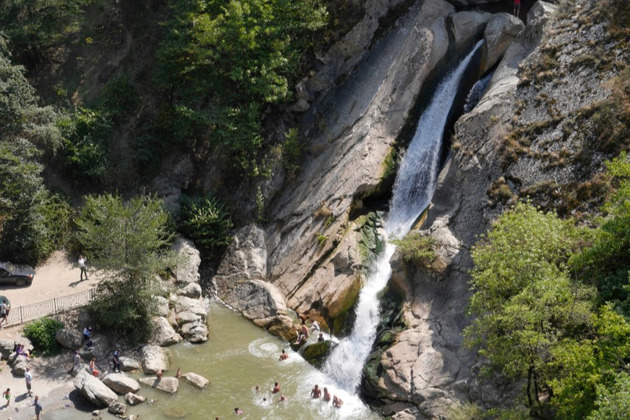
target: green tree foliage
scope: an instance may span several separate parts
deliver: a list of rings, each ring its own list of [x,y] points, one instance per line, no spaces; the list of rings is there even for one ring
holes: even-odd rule
[[[97,109],[80,108],[75,111],[73,116],[59,122],[65,137],[63,154],[65,166],[75,180],[83,182],[88,181],[94,183],[99,183],[106,171],[108,162],[108,149],[112,131],[112,124],[107,114]]]
[[[236,153],[235,157],[244,167],[255,156],[262,142],[261,115],[267,105],[282,102],[289,97],[291,80],[297,72],[301,55],[311,43],[310,33],[325,24],[326,10],[315,0],[292,2],[284,0],[188,0],[169,2],[173,18],[166,23],[167,35],[159,50],[158,84],[170,95],[175,104],[170,123],[170,133],[181,140],[200,140],[211,148],[221,145]],[[177,119],[183,116],[195,122],[210,133],[203,136],[176,129],[182,125]]]
[[[229,212],[226,206],[213,196],[209,195],[205,197],[193,199],[186,197],[182,200],[181,220],[180,230],[194,241],[199,250],[207,257],[218,257],[221,252],[231,241],[230,231],[233,226]]]
[[[137,341],[145,340],[150,332],[151,295],[154,278],[177,264],[169,247],[172,237],[168,227],[169,216],[162,206],[162,201],[153,196],[137,196],[126,202],[120,197],[106,194],[99,196],[88,196],[82,209],[75,219],[76,230],[74,237],[78,246],[93,267],[104,272],[107,278],[99,284],[94,300],[90,306],[90,310],[100,325],[128,336]]]
[[[485,237],[473,248],[472,255],[475,265],[471,273],[473,294],[470,304],[470,313],[476,317],[464,333],[468,345],[479,348],[479,352],[506,376],[527,381],[526,394],[532,414],[539,415],[544,411],[539,396],[545,393],[551,396],[549,403],[559,418],[581,418],[594,410],[597,390],[611,385],[617,372],[624,367],[624,359],[630,352],[630,325],[608,304],[596,308],[596,290],[573,277],[572,257],[580,252],[590,234],[573,226],[572,221],[562,221],[553,213],[545,214],[528,204],[519,202],[514,208],[502,215]]]
[[[43,356],[50,356],[59,354],[61,350],[59,345],[56,340],[56,332],[64,327],[63,323],[57,320],[48,317],[44,317],[30,323],[24,327],[24,335],[32,342],[36,349],[41,350]]]
[[[602,386],[598,387],[598,396],[596,402],[598,409],[588,417],[588,420],[624,420],[630,418],[630,375],[626,372],[620,372],[615,378],[613,385],[609,387]]]
[[[83,19],[85,6],[89,4],[92,0],[5,0],[0,3],[0,26],[11,40],[11,49],[19,61],[24,64],[35,64],[43,59],[49,58],[55,53],[55,49],[69,42],[80,29]]]
[[[24,69],[11,63],[3,38],[0,35],[0,257],[22,263],[35,264],[47,256],[62,239],[48,228],[56,223],[63,225],[67,220],[62,213],[57,214],[52,207],[51,197],[44,186],[41,174],[43,168],[39,161],[44,150],[51,152],[57,149],[61,141],[61,134],[56,126],[57,112],[51,107],[40,108],[37,104],[38,100],[32,88],[24,76]]]
[[[604,206],[607,216],[600,218],[597,223],[602,227],[593,231],[592,246],[574,258],[574,264],[585,281],[597,286],[599,303],[608,302],[614,302],[616,306],[626,317],[630,319],[630,188],[630,161],[624,152],[618,158],[607,164],[608,169],[616,189],[610,200]]]

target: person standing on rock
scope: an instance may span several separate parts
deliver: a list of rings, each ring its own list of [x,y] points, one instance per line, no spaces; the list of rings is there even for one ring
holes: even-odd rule
[[[30,372],[30,368],[27,367],[24,374],[27,391],[28,396],[31,396],[32,394],[31,390],[32,382],[32,375]]]
[[[83,275],[85,275],[85,280],[88,280],[88,276],[87,272],[86,261],[85,257],[82,255],[80,255],[78,261],[79,266],[80,270],[80,281],[83,281]]]
[[[36,395],[34,400],[34,404],[36,419],[39,420],[40,420],[40,415],[43,409],[43,408],[39,400],[39,396]]]
[[[113,370],[114,372],[118,371],[119,374],[121,371],[120,361],[119,357],[120,357],[121,350],[119,348],[114,351],[112,360],[113,366]]]
[[[514,0],[514,7],[513,12],[514,16],[518,18],[520,12],[521,0]]]

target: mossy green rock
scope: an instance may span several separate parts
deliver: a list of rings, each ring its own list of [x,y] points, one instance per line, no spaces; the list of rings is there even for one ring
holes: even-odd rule
[[[322,366],[331,350],[335,342],[328,340],[324,341],[309,345],[304,348],[302,355],[304,359],[312,365],[318,368]]]

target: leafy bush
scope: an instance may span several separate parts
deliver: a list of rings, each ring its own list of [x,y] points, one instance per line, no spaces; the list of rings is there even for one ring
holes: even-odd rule
[[[91,315],[97,322],[98,326],[126,337],[135,343],[144,342],[148,339],[151,333],[151,325],[150,320],[154,303],[150,289],[141,282],[129,280],[107,280],[99,283],[94,298],[88,308]]]
[[[125,75],[118,75],[113,78],[106,87],[103,93],[101,108],[115,121],[119,120],[123,117],[133,112],[138,104],[139,99],[135,87],[131,82],[129,76]]]
[[[299,132],[297,128],[291,128],[285,135],[285,140],[282,146],[283,165],[287,173],[287,177],[291,179],[296,175],[300,168],[299,164],[302,158],[303,152],[299,139]]]
[[[199,250],[206,256],[211,256],[219,252],[230,243],[232,238],[230,232],[233,226],[229,212],[226,206],[213,196],[209,195],[207,197],[192,199],[188,197],[184,197],[182,203],[180,230],[188,237],[192,239]]]
[[[417,232],[413,232],[405,236],[402,240],[396,239],[390,241],[397,246],[402,255],[404,260],[417,266],[422,267],[428,267],[435,260],[436,256],[433,248],[435,244],[435,240],[429,236],[424,236]]]
[[[67,119],[59,123],[65,137],[64,158],[66,166],[76,181],[83,182],[87,179],[99,183],[107,167],[107,154],[112,128],[111,121],[105,113],[96,109],[78,108],[71,119]]]
[[[44,317],[30,323],[24,327],[24,335],[32,342],[36,349],[42,350],[42,355],[49,356],[60,353],[60,347],[56,340],[56,332],[64,327],[63,323],[57,320],[48,317]]]

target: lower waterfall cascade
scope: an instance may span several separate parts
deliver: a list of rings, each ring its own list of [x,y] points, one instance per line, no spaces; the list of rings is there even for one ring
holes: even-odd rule
[[[388,215],[385,221],[386,244],[381,254],[377,257],[370,270],[360,294],[356,308],[356,320],[350,335],[339,342],[328,358],[323,368],[324,372],[348,392],[356,392],[360,383],[363,368],[373,346],[380,314],[379,301],[379,294],[387,284],[392,271],[389,261],[396,249],[395,245],[389,242],[387,238],[402,238],[410,231],[415,221],[429,204],[436,187],[443,138],[449,112],[453,104],[460,81],[471,60],[484,41],[479,41],[468,55],[439,84],[427,109],[422,113],[412,140],[402,160],[395,182]]]

